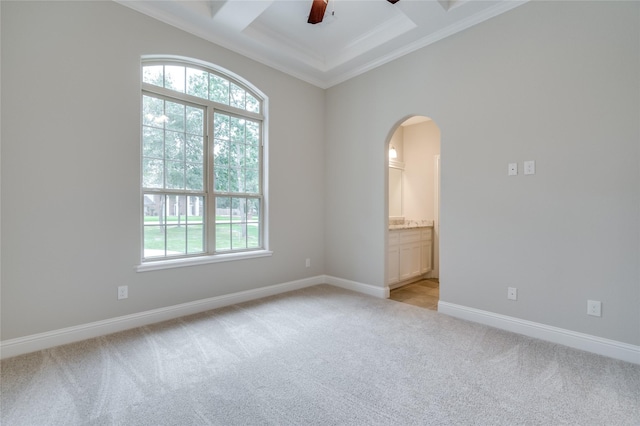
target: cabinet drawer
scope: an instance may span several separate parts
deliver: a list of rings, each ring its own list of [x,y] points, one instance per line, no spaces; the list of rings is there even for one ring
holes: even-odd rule
[[[400,233],[400,239],[399,244],[414,242],[419,242],[421,238],[421,231],[419,230],[405,230]]]
[[[389,246],[393,246],[398,245],[399,241],[399,232],[401,231],[389,231],[388,236],[388,244]]]
[[[423,241],[426,240],[431,240],[432,238],[432,229],[428,228],[430,229],[425,229],[421,231],[421,238]]]

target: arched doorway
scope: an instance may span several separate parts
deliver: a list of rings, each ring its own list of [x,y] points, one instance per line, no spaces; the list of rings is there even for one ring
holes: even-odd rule
[[[387,202],[388,209],[387,250],[387,275],[386,280],[391,299],[436,310],[439,298],[439,254],[440,158],[440,130],[431,118],[424,116],[413,116],[399,123],[389,139],[388,144],[389,152],[387,166],[388,185]]]

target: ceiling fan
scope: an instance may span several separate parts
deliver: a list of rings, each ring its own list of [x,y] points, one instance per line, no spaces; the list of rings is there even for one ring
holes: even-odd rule
[[[316,24],[322,22],[326,9],[329,0],[312,0],[312,4],[307,23]],[[386,0],[390,3],[395,4],[400,0]]]

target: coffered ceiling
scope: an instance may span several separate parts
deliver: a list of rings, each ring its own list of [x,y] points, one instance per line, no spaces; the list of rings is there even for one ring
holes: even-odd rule
[[[322,88],[330,87],[385,63],[498,15],[523,4],[527,0],[399,0],[395,5],[385,0],[329,0],[323,22],[314,25],[306,23],[313,0],[115,0],[119,3]]]

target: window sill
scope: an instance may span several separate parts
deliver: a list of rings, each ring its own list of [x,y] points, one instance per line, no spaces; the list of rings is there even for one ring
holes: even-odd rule
[[[136,266],[136,272],[143,272],[166,269],[200,265],[206,264],[232,261],[272,256],[273,252],[268,250],[256,250],[258,251],[242,252],[195,257],[191,258],[186,258],[166,260],[152,261]]]

